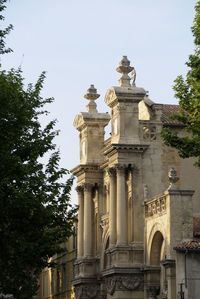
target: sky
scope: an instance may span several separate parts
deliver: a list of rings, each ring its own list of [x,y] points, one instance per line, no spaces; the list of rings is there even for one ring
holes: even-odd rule
[[[7,45],[13,49],[13,53],[4,55],[1,62],[4,69],[22,67],[25,84],[36,81],[42,71],[46,71],[46,78],[42,94],[45,98],[54,97],[56,101],[45,108],[50,112],[48,119],[58,119],[56,128],[60,130],[60,136],[55,140],[61,154],[61,166],[70,170],[79,164],[79,140],[78,133],[73,126],[75,115],[82,111],[86,111],[87,100],[83,98],[90,84],[94,84],[101,96],[97,101],[97,107],[100,112],[110,112],[104,101],[106,91],[112,86],[119,86],[118,80],[120,76],[116,69],[123,55],[127,55],[137,72],[136,86],[142,87],[149,92],[150,99],[157,103],[177,104],[173,91],[173,82],[179,74],[185,74],[187,70],[185,63],[194,50],[193,37],[190,29],[193,24],[195,0],[64,0],[9,0],[4,14],[5,18],[3,26],[12,23],[15,28],[6,39]],[[72,191],[72,200],[76,203],[76,193]]]

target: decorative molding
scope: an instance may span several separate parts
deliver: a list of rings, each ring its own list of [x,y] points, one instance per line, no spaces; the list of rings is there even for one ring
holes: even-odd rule
[[[114,144],[110,144],[110,146],[106,147],[106,149],[104,151],[104,155],[108,156],[106,157],[110,157],[114,154],[118,152],[125,152],[123,151],[130,152],[142,153],[150,146],[147,144],[116,144],[112,143]]]

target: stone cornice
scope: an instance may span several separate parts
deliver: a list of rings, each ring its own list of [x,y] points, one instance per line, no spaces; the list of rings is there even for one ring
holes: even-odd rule
[[[76,115],[75,119],[73,124],[76,129],[80,131],[85,127],[89,125],[92,126],[96,125],[100,125],[104,127],[107,125],[110,120],[110,115],[107,113],[95,113],[81,112],[80,114]]]
[[[126,151],[131,152],[142,153],[150,146],[147,144],[111,144],[110,146],[105,149],[104,154],[105,155],[109,157],[113,155],[114,153],[119,152]]]
[[[86,172],[88,173],[97,172],[101,171],[99,165],[93,164],[89,165],[89,164],[84,165],[80,164],[74,168],[70,171],[73,175],[78,176]]]
[[[187,196],[191,196],[196,192],[193,190],[189,190],[173,189],[169,190],[171,189],[167,190],[163,193],[166,195],[178,195]]]
[[[143,270],[142,267],[138,266],[139,267],[133,267],[129,266],[131,267],[114,267],[104,270],[101,272],[103,277],[108,276],[115,274],[141,274],[142,270]]]
[[[115,86],[113,87],[107,91],[105,98],[105,101],[108,106],[111,107],[116,106],[114,105],[118,102],[133,102],[137,103],[143,99],[146,94],[146,92],[143,88],[133,87],[134,86],[126,87],[117,87]]]

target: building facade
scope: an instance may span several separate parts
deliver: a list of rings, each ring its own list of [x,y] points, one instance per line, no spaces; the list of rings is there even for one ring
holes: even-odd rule
[[[200,171],[193,166],[194,161],[190,159],[181,160],[176,151],[163,145],[160,135],[163,126],[180,131],[183,127],[177,122],[169,119],[169,115],[178,112],[178,106],[157,104],[150,100],[144,88],[137,87],[135,83],[136,73],[125,55],[116,70],[122,75],[119,81],[119,86],[115,86],[106,91],[105,102],[110,109],[110,113],[98,113],[95,101],[99,96],[92,84],[84,98],[90,101],[87,106],[87,112],[82,112],[75,117],[74,126],[79,131],[80,149],[80,164],[71,171],[77,178],[77,189],[79,206],[78,225],[77,257],[74,266],[74,276],[73,283],[76,299],[82,299],[95,298],[99,299],[164,298],[174,299],[183,295],[187,298],[197,298],[194,294],[200,293],[200,265],[199,252],[200,246],[199,237],[194,235],[194,217],[199,220],[200,212]],[[111,137],[105,141],[105,128],[111,121]],[[192,261],[195,268],[194,278],[190,266]],[[196,244],[193,249],[187,247],[192,241]],[[187,260],[184,259],[187,251]]]
[[[77,245],[76,236],[76,226],[74,226],[74,234],[69,238],[67,242],[61,245],[68,251],[56,255],[51,258],[51,262],[54,262],[55,266],[52,268],[45,268],[42,272],[39,279],[39,285],[40,285],[37,296],[34,297],[34,299],[75,299],[74,289],[71,282],[73,278],[73,265],[76,258],[76,249]]]

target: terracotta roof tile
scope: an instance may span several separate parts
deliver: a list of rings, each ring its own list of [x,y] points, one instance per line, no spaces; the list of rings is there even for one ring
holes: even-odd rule
[[[163,109],[162,113],[161,120],[162,121],[164,126],[184,126],[181,123],[176,120],[173,120],[169,119],[169,115],[170,116],[174,114],[178,114],[178,113],[180,106],[178,105],[173,105],[163,104]]]
[[[200,240],[192,240],[190,241],[186,241],[178,243],[174,248],[175,250],[180,251],[187,251],[185,250],[194,251],[200,251]]]
[[[200,217],[193,217],[193,231],[194,237],[200,237]]]

